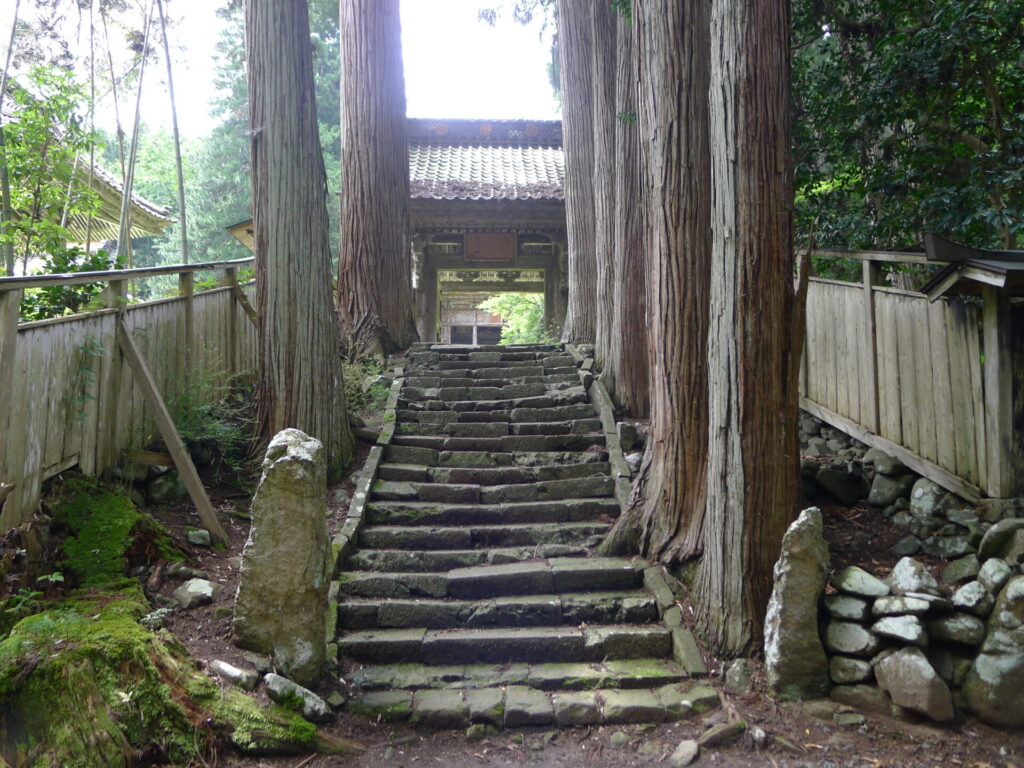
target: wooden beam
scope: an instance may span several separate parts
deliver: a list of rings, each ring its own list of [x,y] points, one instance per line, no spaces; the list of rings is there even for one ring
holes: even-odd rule
[[[983,306],[982,315],[984,400],[986,435],[986,456],[988,468],[986,491],[990,497],[1001,498],[1010,497],[1013,484],[1011,455],[1013,434],[1013,412],[1011,368],[1009,296],[1005,290],[985,285],[983,292]]]
[[[866,327],[865,337],[868,343],[869,352],[866,357],[868,368],[868,383],[871,389],[865,394],[868,400],[869,424],[870,431],[876,433],[880,432],[879,399],[878,352],[874,287],[882,281],[881,268],[878,262],[865,259],[862,263],[862,277],[864,293],[864,316]]]
[[[179,294],[184,300],[181,332],[177,339],[178,369],[179,375],[191,376],[194,336],[194,274],[189,272],[179,274]]]
[[[79,285],[118,280],[134,280],[157,276],[207,271],[230,266],[243,266],[254,262],[254,257],[242,259],[184,265],[175,265],[117,270],[111,270],[63,274],[11,277],[0,277],[0,292],[30,288]]]
[[[242,307],[254,328],[258,328],[258,314],[249,301],[237,280],[237,276],[232,269],[231,273],[228,277],[232,293],[236,300]]]
[[[800,408],[814,416],[873,448],[880,450],[894,457],[914,471],[974,504],[980,502],[982,494],[980,489],[910,450],[870,431],[849,419],[830,410],[806,398],[800,397]]]
[[[162,437],[168,448],[180,475],[204,525],[214,538],[224,544],[228,544],[228,537],[216,515],[189,454],[183,443],[151,374],[121,315],[117,319],[117,342],[136,381],[153,411],[156,423]]]

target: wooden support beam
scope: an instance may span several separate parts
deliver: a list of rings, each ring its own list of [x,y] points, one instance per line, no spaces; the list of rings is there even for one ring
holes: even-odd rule
[[[425,319],[424,323],[426,336],[422,341],[438,342],[437,330],[438,326],[438,314],[439,298],[437,274],[437,269],[428,264],[424,272],[424,289],[426,296]]]
[[[122,315],[117,318],[117,342],[136,381],[153,411],[156,423],[162,437],[169,450],[178,471],[204,525],[214,538],[224,544],[228,544],[228,536],[217,517],[188,452],[183,444],[150,371],[131,335]]]
[[[1013,483],[1011,457],[1013,434],[1013,401],[1011,368],[1009,295],[1006,290],[985,285],[983,289],[983,369],[987,475],[986,492],[990,497],[999,498],[1010,497]]]
[[[237,347],[238,325],[237,310],[239,303],[233,291],[231,297],[228,308],[228,326],[226,354],[229,374],[233,375],[238,372],[237,353]],[[230,288],[237,280],[235,267],[228,267],[220,283]]]
[[[233,269],[228,277],[232,293],[235,299],[242,307],[254,328],[258,327],[258,315],[256,311],[252,306],[237,280],[237,275],[235,275]]]
[[[982,494],[980,489],[904,447],[869,431],[862,426],[802,396],[798,405],[801,409],[839,429],[852,437],[897,459],[914,471],[974,504],[980,502]]]

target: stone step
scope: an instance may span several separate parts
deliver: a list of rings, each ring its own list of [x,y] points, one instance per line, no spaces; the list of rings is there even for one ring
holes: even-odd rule
[[[422,421],[399,423],[395,433],[404,436],[426,435],[431,436],[474,437],[502,437],[510,435],[581,435],[597,433],[601,430],[601,422],[597,417],[563,422],[554,421],[527,423],[511,423],[507,421],[480,420],[476,421],[454,421],[447,423]]]
[[[620,558],[595,558],[562,557],[532,561],[458,568],[439,573],[421,572],[392,572],[348,571],[338,575],[340,594],[357,597],[402,598],[414,596],[449,597],[460,599],[481,599],[506,596],[547,594],[555,592],[580,592],[636,589],[642,584],[642,573],[631,561]]]
[[[509,409],[458,411],[447,409],[432,408],[419,410],[397,410],[397,418],[400,423],[440,424],[493,422],[518,423],[559,423],[571,421],[594,419],[596,412],[591,404],[582,404],[554,406],[539,408],[522,407]]]
[[[689,675],[677,662],[665,659],[644,658],[584,663],[547,663],[499,665],[481,664],[455,665],[368,665],[352,670],[347,679],[362,692],[379,691],[389,689],[420,690],[457,688],[467,690],[513,685],[551,691],[590,690],[613,687],[626,689],[651,688],[684,681]]]
[[[603,522],[618,517],[621,511],[617,501],[611,497],[479,505],[440,504],[420,501],[372,501],[367,503],[365,510],[365,522],[370,525],[445,526],[464,525],[509,525],[535,523]]]
[[[603,536],[611,526],[610,523],[579,522],[575,523],[553,523],[440,526],[365,526],[359,533],[359,546],[371,549],[445,550],[467,549],[484,547],[515,548],[580,544],[595,536]],[[559,555],[550,554],[544,556],[551,557]]]
[[[602,450],[589,450],[585,452],[565,451],[518,451],[512,452],[490,451],[439,451],[434,449],[399,445],[393,442],[387,447],[385,455],[388,462],[394,464],[464,468],[509,467],[538,467],[562,465],[567,466],[582,464],[607,462],[607,453]]]
[[[462,729],[474,723],[505,729],[533,726],[561,727],[669,722],[685,719],[718,706],[718,694],[713,687],[694,683],[670,683],[657,688],[625,690],[611,689],[547,691],[523,685],[496,686],[472,689],[447,689],[391,690],[366,693],[346,705],[348,712],[364,715],[376,722],[408,721],[419,728]]]
[[[532,387],[535,391],[542,387],[546,393],[556,393],[581,386],[578,374],[548,374],[537,376],[523,376],[511,381],[507,378],[487,378],[482,376],[468,377],[452,371],[423,371],[407,371],[403,381],[403,393],[405,388],[413,390],[435,391],[440,388],[469,387],[511,388],[511,393],[518,387]],[[517,397],[513,394],[507,394],[503,397]]]
[[[377,500],[437,502],[459,504],[498,504],[510,502],[545,501],[559,499],[572,499],[588,497],[611,496],[614,492],[615,483],[611,477],[600,475],[594,476],[504,485],[489,485],[409,482],[378,480],[372,486],[371,499]]]
[[[481,451],[509,453],[514,452],[539,452],[564,451],[579,452],[594,448],[602,448],[606,445],[604,435],[599,433],[586,435],[512,435],[500,437],[457,437],[396,435],[392,441],[392,445],[396,445],[429,448],[439,451]]]
[[[378,478],[389,481],[491,485],[503,485],[551,480],[561,480],[611,474],[609,462],[589,462],[583,463],[530,467],[513,466],[459,467],[436,467],[414,464],[383,463],[378,467]]]
[[[639,624],[654,622],[658,619],[657,605],[653,596],[641,591],[613,591],[547,595],[516,596],[482,600],[399,599],[348,598],[338,605],[338,627],[345,631],[378,628],[416,628],[443,629],[451,627],[477,628],[488,627],[518,627],[541,626],[620,623]]]
[[[499,399],[479,399],[443,401],[437,398],[439,388],[413,389],[410,397],[400,396],[396,407],[401,411],[447,411],[451,410],[461,412],[507,410],[518,408],[546,408],[589,403],[589,399],[584,389],[579,386],[571,386],[558,390],[547,390],[542,394],[523,397],[510,397],[502,394]]]
[[[525,662],[566,663],[571,662],[595,662],[613,659],[666,658],[672,654],[671,632],[662,625],[600,625],[480,629],[460,628],[435,630],[423,628],[407,629],[378,629],[349,632],[338,639],[338,657],[361,663],[494,664]]]
[[[440,572],[462,567],[504,564],[553,557],[585,557],[590,553],[585,546],[564,544],[545,544],[537,546],[497,547],[486,549],[426,549],[422,550],[361,548],[349,558],[346,567],[352,570],[387,572]]]
[[[463,355],[448,353],[440,353],[438,361],[429,364],[430,369],[438,371],[453,370],[471,370],[509,368],[534,368],[551,369],[575,367],[575,362],[571,355],[535,356],[531,359],[514,359],[501,356],[495,357],[486,353],[470,353]]]

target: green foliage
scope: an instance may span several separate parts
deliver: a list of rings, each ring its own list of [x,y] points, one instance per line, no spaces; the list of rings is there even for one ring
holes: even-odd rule
[[[549,343],[555,340],[546,331],[544,325],[544,298],[542,294],[502,293],[490,297],[480,304],[479,308],[493,313],[500,314],[505,324],[502,330],[500,344],[520,344]]]
[[[13,119],[3,126],[13,209],[16,213],[15,219],[0,237],[14,244],[19,257],[26,263],[31,256],[49,254],[54,258],[72,259],[65,252],[69,236],[61,221],[69,215],[88,215],[98,210],[98,196],[85,185],[77,182],[83,157],[87,157],[95,138],[83,125],[77,114],[78,106],[87,102],[86,90],[76,83],[68,71],[56,67],[35,66],[12,87]]]
[[[248,388],[232,382],[231,376],[225,371],[212,371],[198,364],[179,382],[179,386],[167,399],[167,408],[185,445],[191,448],[215,449],[217,457],[236,475],[242,474],[245,468],[244,464],[255,427],[255,421],[252,416],[252,398]]]
[[[26,290],[20,308],[20,316],[24,321],[39,320],[71,314],[95,308],[104,288],[104,282],[83,285],[46,287]],[[44,254],[44,266],[33,273],[41,275],[110,270],[116,266],[115,257],[102,250],[91,254],[76,246],[55,245],[50,252]]]
[[[1018,108],[1024,98],[1024,7],[1019,3],[978,3],[950,0],[922,4],[913,0],[839,0],[827,3],[799,0],[794,5],[794,69],[797,224],[805,236],[813,230],[818,244],[879,249],[917,249],[924,231],[935,231],[977,246],[1012,247],[1024,224],[1024,111]]]
[[[373,379],[383,374],[384,366],[379,358],[365,357],[353,361],[344,363],[343,368],[347,405],[350,413],[376,420],[380,418],[390,393],[390,387],[382,384],[369,384]]]

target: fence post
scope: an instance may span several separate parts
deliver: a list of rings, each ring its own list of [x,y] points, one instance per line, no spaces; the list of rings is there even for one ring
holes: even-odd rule
[[[882,271],[879,263],[871,258],[864,258],[862,262],[862,278],[864,293],[864,303],[866,334],[870,352],[867,356],[869,372],[869,380],[871,389],[869,395],[869,423],[865,425],[872,433],[880,434],[880,401],[878,367],[878,355],[875,301],[873,287],[880,284]]]
[[[13,413],[11,406],[15,369],[15,361],[20,305],[23,294],[22,290],[0,291],[0,449],[0,490],[0,531],[5,531],[21,522],[15,515],[20,515],[20,511],[16,509],[13,501],[5,506],[5,500],[13,489],[8,483],[14,479],[6,473],[15,471],[9,464],[13,454],[13,435],[9,434]]]
[[[233,288],[237,281],[237,270],[233,267],[226,267],[221,285],[229,288],[230,298],[228,312],[228,335],[227,348],[228,368],[232,376],[238,372],[237,353],[238,319],[237,315],[238,307],[238,302],[236,294]]]
[[[178,358],[179,364],[179,373],[186,376],[190,375],[194,336],[194,275],[192,271],[179,273],[179,295],[184,297],[183,322],[182,334],[179,338]]]
[[[1002,498],[1010,496],[1013,483],[1011,457],[1013,430],[1013,414],[1010,336],[1010,316],[1009,295],[1006,289],[985,285],[983,289],[983,308],[982,312],[984,356],[983,371],[985,413],[987,480],[985,491],[989,497]]]

